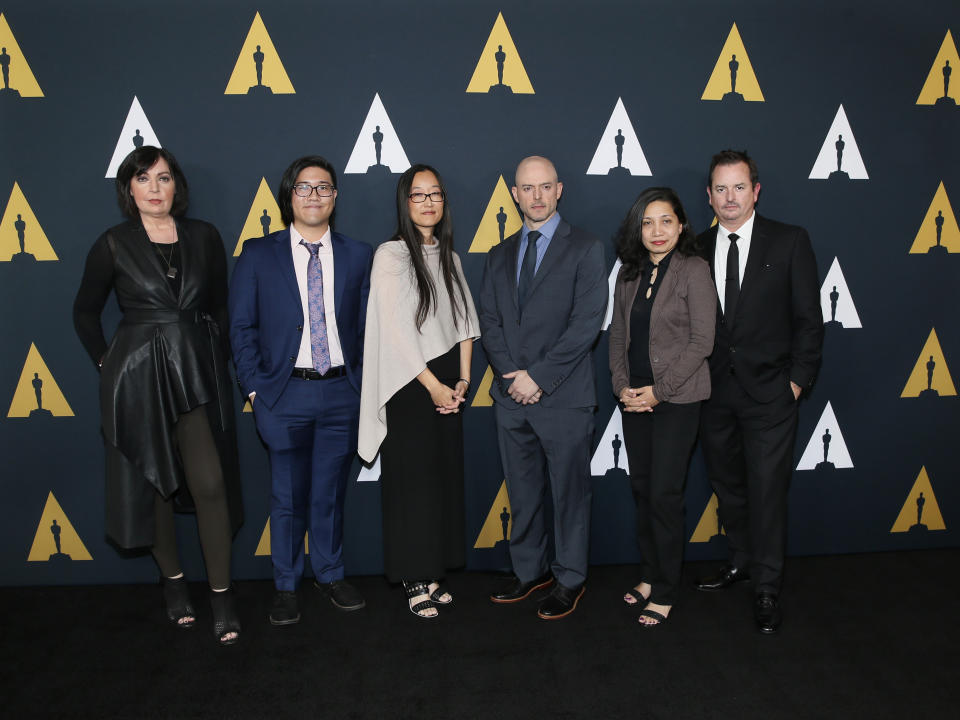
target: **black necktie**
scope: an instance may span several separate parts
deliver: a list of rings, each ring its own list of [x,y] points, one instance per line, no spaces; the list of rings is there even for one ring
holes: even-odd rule
[[[534,278],[536,269],[537,250],[536,245],[537,241],[542,234],[538,231],[529,231],[527,238],[528,243],[524,256],[520,272],[518,284],[518,306],[521,313],[525,304],[529,290]]]
[[[727,256],[726,267],[725,293],[724,316],[727,325],[731,325],[734,318],[740,288],[739,267],[739,252],[736,242],[740,237],[732,232],[728,237],[730,244]]]

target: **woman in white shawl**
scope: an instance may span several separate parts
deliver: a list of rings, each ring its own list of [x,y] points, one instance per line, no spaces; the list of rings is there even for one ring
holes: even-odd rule
[[[393,238],[379,246],[374,258],[366,325],[358,454],[369,463],[380,450],[385,575],[391,582],[403,582],[411,612],[422,618],[437,618],[439,605],[451,604],[453,597],[440,584],[446,570],[465,564],[462,418],[460,412],[469,390],[473,339],[479,337],[477,314],[458,257],[453,250],[452,222],[443,183],[437,171],[427,165],[414,165],[401,176],[397,190],[398,228]]]

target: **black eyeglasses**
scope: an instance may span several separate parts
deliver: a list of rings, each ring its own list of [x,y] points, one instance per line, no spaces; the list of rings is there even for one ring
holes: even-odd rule
[[[314,187],[308,183],[299,183],[293,186],[293,190],[298,197],[306,198],[311,196],[315,189],[319,197],[331,197],[334,193],[336,188],[330,184],[322,183]]]
[[[411,202],[416,203],[422,203],[429,197],[434,202],[443,202],[445,198],[443,191],[435,191],[430,193],[416,192],[407,195]]]

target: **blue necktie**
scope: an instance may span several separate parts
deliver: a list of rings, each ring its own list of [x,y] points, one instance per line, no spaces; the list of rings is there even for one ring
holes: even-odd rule
[[[318,254],[320,247],[320,243],[313,244],[301,239],[300,243],[312,254],[307,266],[309,314],[312,357],[314,368],[323,375],[330,370],[331,365],[328,341],[323,293],[323,278],[321,264]]]
[[[527,238],[527,245],[521,267],[518,283],[518,307],[521,314],[536,272],[536,267],[537,251],[536,244],[542,233],[534,230],[529,232]]]

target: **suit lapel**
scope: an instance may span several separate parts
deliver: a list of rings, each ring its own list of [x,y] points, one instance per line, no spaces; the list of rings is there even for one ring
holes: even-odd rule
[[[339,234],[331,232],[334,266],[334,289],[335,315],[338,315],[341,306],[349,269],[346,244],[342,237]]]
[[[749,293],[756,277],[763,266],[768,244],[763,221],[758,215],[755,219],[750,244],[750,248],[744,273],[741,283],[740,293],[737,303],[738,308],[741,306],[745,293]]]
[[[290,233],[288,228],[278,232],[274,239],[273,251],[276,257],[280,274],[299,305],[300,303],[300,293],[297,281],[290,242]]]
[[[561,220],[549,244],[528,292],[528,298],[534,294],[539,286],[557,262],[559,257],[565,252],[567,244],[566,240],[571,230],[570,225],[564,221]]]
[[[659,324],[663,305],[669,297],[673,297],[679,278],[679,274],[682,269],[685,258],[678,253],[674,253],[671,258],[661,285],[658,290],[651,309],[650,328],[650,336],[655,335],[654,330]]]
[[[507,260],[506,265],[507,279],[508,285],[511,289],[511,296],[515,311],[519,312],[518,295],[518,285],[517,270],[519,259],[520,240],[522,229],[504,241],[504,249]]]

